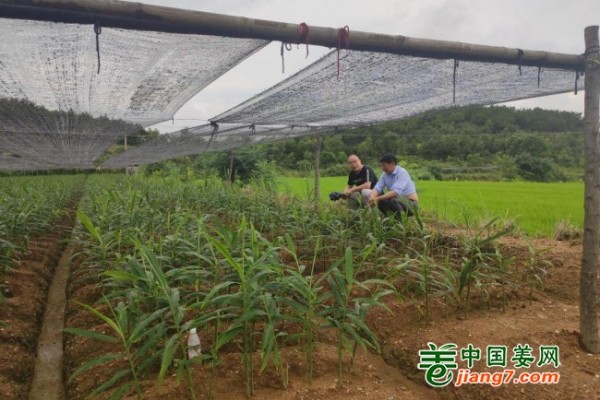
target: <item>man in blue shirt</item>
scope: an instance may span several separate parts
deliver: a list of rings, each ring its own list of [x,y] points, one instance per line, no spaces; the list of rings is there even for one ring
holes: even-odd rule
[[[416,191],[415,185],[407,171],[403,168],[397,165],[397,160],[393,154],[386,154],[381,157],[380,162],[381,167],[384,173],[379,180],[373,189],[369,199],[369,205],[373,208],[376,204],[380,210],[385,214],[389,212],[406,212],[410,217],[418,208],[418,197]],[[384,187],[388,190],[384,195],[383,191]]]

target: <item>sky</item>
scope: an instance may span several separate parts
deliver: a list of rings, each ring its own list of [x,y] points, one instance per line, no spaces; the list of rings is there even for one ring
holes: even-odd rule
[[[336,28],[349,25],[351,41],[353,30],[431,39],[435,39],[582,55],[584,51],[584,27],[600,24],[600,0],[334,0],[160,0],[142,0],[143,3],[299,24],[304,21],[309,25]],[[273,42],[218,79],[193,98],[178,111],[173,122],[169,121],[155,126],[161,133],[203,124],[209,119],[286,78],[327,53],[329,49],[317,46],[310,46],[309,58],[305,58],[305,48],[293,46],[292,51],[285,53],[285,74],[281,69],[280,42]],[[571,93],[509,103],[507,105],[519,108],[532,108],[537,107],[583,113],[583,92]]]

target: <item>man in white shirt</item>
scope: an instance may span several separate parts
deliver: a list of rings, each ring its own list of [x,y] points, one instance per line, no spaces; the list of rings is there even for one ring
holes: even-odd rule
[[[418,197],[416,191],[415,185],[407,171],[403,168],[397,165],[396,157],[392,154],[386,154],[381,157],[380,162],[381,167],[384,172],[372,191],[369,200],[369,205],[373,208],[376,204],[380,210],[385,214],[389,212],[406,212],[410,217],[418,208]],[[384,186],[387,190],[386,194],[383,192]]]

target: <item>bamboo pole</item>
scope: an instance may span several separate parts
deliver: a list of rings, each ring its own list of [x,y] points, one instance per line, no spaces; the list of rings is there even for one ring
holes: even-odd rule
[[[319,131],[315,138],[315,149],[314,172],[314,185],[315,207],[318,212],[320,208],[320,162],[322,142],[322,135]]]
[[[233,170],[234,164],[234,154],[233,150],[229,150],[228,154],[229,158],[228,171],[228,183],[231,185],[233,182],[233,178],[234,174]]]
[[[288,43],[300,43],[302,39],[297,24],[239,17],[122,1],[72,0],[0,0],[0,17],[28,19],[72,23],[91,24],[98,22],[104,27],[145,30],[189,34],[200,34],[282,41]],[[355,50],[381,52],[442,59],[454,59],[511,64],[583,71],[583,56],[495,46],[487,46],[467,43],[425,39],[396,35],[388,35],[357,31],[350,31],[349,48]],[[339,47],[338,29],[310,25],[310,44],[331,47]]]
[[[598,26],[590,26],[585,28],[585,43],[586,47],[585,66],[584,128],[585,132],[585,210],[582,265],[580,276],[580,342],[584,349],[592,353],[600,353],[600,340],[598,330],[597,299],[598,262],[600,252],[600,133],[599,129],[600,107],[600,48]]]

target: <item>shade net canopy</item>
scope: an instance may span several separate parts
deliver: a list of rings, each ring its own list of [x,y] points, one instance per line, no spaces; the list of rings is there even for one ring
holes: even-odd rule
[[[236,39],[214,36],[174,34],[105,28],[99,34],[100,70],[98,74],[98,56],[96,50],[96,35],[93,26],[0,18],[0,97],[25,99],[51,110],[61,110],[125,120],[147,126],[170,119],[181,106],[202,89],[251,54],[265,45],[267,41],[248,39]]]
[[[36,106],[25,100],[12,100],[0,99],[0,169],[7,170],[56,169],[90,169],[95,167],[95,161],[116,141],[124,135],[138,134],[143,130],[141,126],[120,120],[114,120],[104,117],[95,118],[88,114],[59,111],[50,111],[42,107]]]
[[[446,109],[456,106],[485,105],[568,92],[575,88],[576,74],[572,71],[479,62],[460,62],[455,69],[455,60],[431,59],[370,52],[350,51],[341,53],[339,79],[337,73],[337,53],[333,51],[321,59],[273,87],[212,119],[220,128],[228,125],[236,127],[213,132],[214,128],[206,125],[162,136],[137,149],[108,160],[105,165],[113,167],[138,164],[208,151],[230,149],[249,144],[261,143],[340,129],[374,124],[408,117],[435,109]],[[579,85],[583,88],[583,78]]]
[[[200,126],[161,135],[154,140],[108,159],[102,166],[108,168],[120,168],[132,165],[146,164],[178,157],[204,153],[210,151],[226,150],[248,145],[252,145],[314,134],[325,130],[308,127],[292,127],[284,125],[259,125],[253,126],[234,124],[224,124],[217,126],[207,124]]]
[[[49,170],[55,169],[57,168],[53,165],[39,162],[27,159],[23,159],[20,156],[8,153],[5,153],[0,150],[0,170],[5,171],[28,171]]]
[[[404,118],[430,110],[450,108],[454,106],[485,105],[568,92],[575,88],[575,72],[570,71],[492,63],[474,62],[460,62],[455,73],[454,60],[431,59],[380,53],[356,51],[342,51],[340,55],[340,72],[337,78],[336,51],[332,51],[321,59],[293,76],[239,105],[210,120],[221,123],[273,124],[322,126],[363,125]]]
[[[93,26],[0,18],[0,114],[0,170],[71,168],[92,168],[106,149],[117,140],[139,129],[132,124],[147,126],[170,119],[181,106],[202,89],[268,42],[261,40],[228,38],[215,36],[172,34],[156,32],[100,28],[98,37]],[[97,53],[96,38],[99,45],[100,61]]]
[[[0,169],[92,168],[111,144],[141,127],[170,119],[178,109],[194,95],[234,66],[267,44],[264,40],[228,38],[218,36],[178,34],[96,27],[84,25],[0,18],[0,114]],[[459,106],[492,104],[571,91],[575,86],[575,73],[571,71],[481,62],[461,62],[456,69],[454,59],[441,60],[363,51],[341,51],[339,65],[336,50],[287,79],[212,119],[213,125],[205,125],[166,135],[111,158],[103,165],[110,167],[147,163],[187,155],[226,149],[352,127],[357,127],[405,118],[422,112]]]

